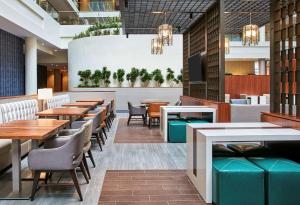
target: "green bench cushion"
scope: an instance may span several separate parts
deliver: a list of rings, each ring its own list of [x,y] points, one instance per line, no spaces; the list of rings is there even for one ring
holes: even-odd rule
[[[265,170],[265,180],[266,198],[269,205],[293,205],[300,204],[300,165],[293,161],[287,159],[281,158],[250,158],[248,159],[260,167]]]
[[[219,205],[264,205],[264,171],[260,168],[255,165],[244,158],[213,158],[213,203]]]
[[[185,143],[186,141],[186,124],[188,124],[184,121],[170,121],[168,122],[169,130],[168,136],[169,134],[169,142],[174,143]]]

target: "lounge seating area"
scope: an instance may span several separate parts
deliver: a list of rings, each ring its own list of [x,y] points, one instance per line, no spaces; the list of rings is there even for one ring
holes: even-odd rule
[[[300,205],[300,15],[300,0],[139,0],[0,0],[0,205],[215,205]]]

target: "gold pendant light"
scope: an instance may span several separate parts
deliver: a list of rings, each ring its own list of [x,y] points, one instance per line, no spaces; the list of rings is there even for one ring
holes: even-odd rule
[[[173,44],[173,30],[172,26],[166,23],[166,13],[164,13],[165,23],[159,26],[158,29],[158,35],[161,40],[163,45],[166,46],[174,45]]]
[[[157,37],[151,40],[151,53],[154,55],[159,55],[163,54],[163,47],[161,39],[158,37]]]
[[[252,25],[251,18],[251,12],[250,15],[250,24],[243,27],[243,37],[242,35],[243,46],[254,46],[258,45],[259,37],[259,29],[257,25],[253,24]]]

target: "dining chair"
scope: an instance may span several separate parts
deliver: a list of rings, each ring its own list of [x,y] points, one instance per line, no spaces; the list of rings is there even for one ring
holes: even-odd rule
[[[70,129],[66,129],[60,130],[57,136],[50,139],[46,141],[44,147],[47,148],[54,148],[57,143],[56,142],[57,138],[62,138],[66,139],[68,138],[77,132],[78,132],[81,127],[85,127],[84,136],[83,158],[83,162],[87,172],[89,179],[91,179],[91,177],[89,169],[86,158],[86,154],[87,154],[93,165],[93,167],[95,167],[95,163],[91,150],[91,142],[92,132],[93,120],[91,119],[87,121],[75,121],[71,123]],[[46,177],[46,183],[47,181],[47,175]]]
[[[128,102],[128,107],[129,115],[127,123],[127,125],[128,127],[133,116],[134,117],[141,117],[143,121],[144,125],[146,125],[146,117],[147,111],[146,107],[137,106],[133,106],[131,102]],[[133,119],[137,119],[139,118],[135,118]]]
[[[85,171],[84,165],[82,161],[83,155],[84,137],[84,133],[85,129],[83,126],[79,131],[75,133],[68,139],[59,138],[55,141],[59,144],[62,144],[62,146],[56,146],[55,148],[45,149],[35,149],[29,152],[28,157],[28,164],[29,168],[34,172],[34,177],[32,190],[31,197],[31,201],[33,201],[37,190],[40,176],[41,172],[54,172],[69,171],[81,202],[83,199],[81,191],[78,181],[76,170],[77,167],[80,167],[84,175],[87,182],[88,183],[87,175]]]
[[[151,129],[153,121],[154,120],[155,120],[159,121],[160,119],[160,108],[161,106],[165,106],[169,104],[166,102],[162,102],[160,103],[150,103],[148,109],[149,122],[148,123],[149,129]]]

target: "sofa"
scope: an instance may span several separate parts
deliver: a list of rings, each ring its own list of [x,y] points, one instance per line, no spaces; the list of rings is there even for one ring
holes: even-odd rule
[[[0,105],[0,124],[15,120],[33,120],[37,118],[35,114],[38,112],[38,101],[36,100],[25,100],[21,101],[1,104]],[[11,147],[12,141],[9,139],[0,139],[0,170],[2,170],[8,167],[11,163]],[[23,141],[21,145],[21,153],[23,157],[25,155],[30,151],[31,147],[31,142],[32,141],[28,140],[27,141]]]
[[[55,96],[52,98],[46,101],[46,108],[49,109],[60,107],[64,104],[70,103],[71,99],[70,101],[70,96],[67,94],[62,94],[64,95],[59,95]]]

